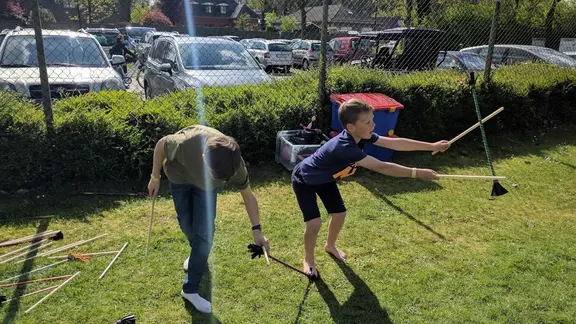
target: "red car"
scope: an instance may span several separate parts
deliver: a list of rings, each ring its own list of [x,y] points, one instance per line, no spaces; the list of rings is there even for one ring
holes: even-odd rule
[[[333,58],[334,62],[348,62],[354,60],[360,59],[364,55],[370,54],[361,49],[357,49],[360,42],[360,37],[337,37],[330,40],[329,44],[333,50]]]

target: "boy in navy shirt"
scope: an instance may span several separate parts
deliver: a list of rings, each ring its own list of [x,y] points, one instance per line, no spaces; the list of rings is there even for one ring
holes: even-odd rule
[[[344,129],[340,134],[330,140],[322,146],[312,155],[306,158],[295,167],[292,173],[292,185],[300,208],[303,214],[306,227],[304,236],[305,256],[303,264],[304,272],[314,276],[318,275],[315,262],[314,253],[317,238],[321,225],[320,211],[317,203],[316,194],[320,197],[327,211],[331,216],[328,226],[328,234],[325,251],[331,254],[338,259],[343,260],[348,256],[336,247],[336,240],[343,226],[346,214],[345,206],[336,183],[337,180],[353,175],[360,166],[382,174],[397,177],[405,177],[420,178],[426,180],[438,180],[437,172],[429,169],[410,168],[393,163],[384,162],[367,155],[363,150],[364,144],[368,143],[398,151],[438,151],[443,152],[451,146],[447,140],[434,143],[422,142],[404,138],[396,138],[382,137],[373,132],[375,125],[373,121],[373,107],[361,100],[351,99],[341,105],[338,112],[339,119]]]

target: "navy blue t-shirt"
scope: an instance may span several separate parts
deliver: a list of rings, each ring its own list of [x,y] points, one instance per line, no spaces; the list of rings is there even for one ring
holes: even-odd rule
[[[363,159],[368,155],[363,151],[365,143],[374,143],[379,139],[379,134],[373,133],[370,139],[363,139],[357,144],[353,137],[345,130],[331,139],[317,150],[310,156],[301,161],[298,167],[302,178],[306,184],[312,185],[316,185],[338,180],[351,175],[355,173],[357,168],[356,162]]]

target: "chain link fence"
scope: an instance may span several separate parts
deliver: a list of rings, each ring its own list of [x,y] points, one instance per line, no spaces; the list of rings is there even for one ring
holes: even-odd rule
[[[49,130],[53,129],[53,109],[57,115],[88,103],[105,108],[131,124],[130,110],[162,105],[160,111],[177,110],[179,118],[161,131],[178,127],[191,120],[225,126],[233,135],[247,137],[264,122],[271,133],[288,128],[299,128],[299,122],[306,124],[322,105],[329,105],[329,95],[335,91],[358,90],[395,91],[386,85],[379,88],[365,82],[354,87],[342,86],[348,81],[377,73],[388,81],[401,76],[406,83],[412,78],[443,81],[447,70],[464,75],[471,70],[489,78],[491,71],[532,62],[543,62],[563,68],[576,68],[576,2],[553,0],[371,0],[367,1],[271,0],[162,0],[150,1],[128,0],[0,0],[0,106],[14,105],[14,96],[37,105]],[[239,138],[244,144],[270,146],[269,140]],[[251,115],[247,110],[254,107],[260,109],[260,117],[244,120],[237,114]],[[136,123],[141,126],[146,119],[141,116]],[[322,125],[330,127],[330,120],[324,120]],[[110,109],[116,104],[123,109]],[[144,116],[158,116],[151,112]]]

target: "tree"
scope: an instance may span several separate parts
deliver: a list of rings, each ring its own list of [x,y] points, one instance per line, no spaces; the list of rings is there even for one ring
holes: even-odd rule
[[[121,21],[125,22],[129,22],[131,19],[131,14],[132,0],[117,0],[118,11]]]
[[[23,19],[24,11],[18,2],[14,0],[0,0],[0,18],[11,19],[15,18],[22,19]]]
[[[178,24],[181,20],[184,9],[183,6],[183,0],[161,0],[160,5],[160,9],[174,24]]]
[[[295,17],[287,16],[283,16],[281,19],[281,30],[284,32],[292,32],[297,29],[296,19]]]
[[[130,19],[131,23],[135,24],[139,24],[142,19],[150,10],[150,8],[147,2],[142,2],[138,3],[135,3],[133,8],[131,12]]]
[[[173,24],[171,20],[162,12],[158,10],[152,10],[147,13],[144,16],[140,22],[141,25],[145,25],[166,26],[173,26]]]
[[[234,23],[235,27],[239,30],[244,31],[249,31],[253,29],[251,20],[249,15],[245,13],[238,16]]]
[[[274,12],[269,12],[265,14],[266,28],[266,30],[270,30],[273,29],[274,23],[279,19],[278,15]]]

